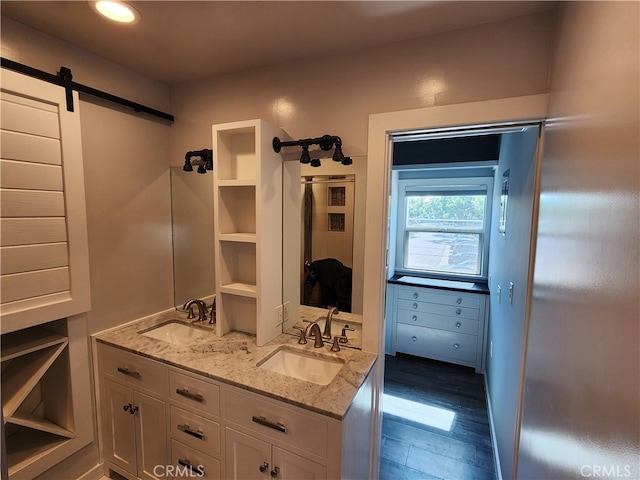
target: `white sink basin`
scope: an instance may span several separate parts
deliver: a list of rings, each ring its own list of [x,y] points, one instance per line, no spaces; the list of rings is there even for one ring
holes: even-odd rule
[[[302,380],[322,385],[326,385],[330,383],[340,370],[345,363],[329,357],[321,357],[309,355],[297,351],[281,348],[258,364],[258,367],[274,372]]]
[[[141,335],[177,345],[188,345],[198,338],[209,333],[209,331],[177,321],[172,321],[162,325],[140,333]]]

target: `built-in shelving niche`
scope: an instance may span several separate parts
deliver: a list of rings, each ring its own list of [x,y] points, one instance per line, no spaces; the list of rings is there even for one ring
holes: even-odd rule
[[[65,320],[62,320],[2,335],[1,344],[1,375],[2,415],[5,431],[8,464],[10,476],[74,438],[75,432],[69,363],[68,339]]]

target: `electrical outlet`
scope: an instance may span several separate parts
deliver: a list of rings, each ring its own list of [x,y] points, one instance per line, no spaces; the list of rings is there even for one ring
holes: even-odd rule
[[[275,312],[275,325],[276,327],[282,325],[283,321],[283,305],[280,305],[276,307]]]
[[[283,304],[283,320],[285,323],[289,321],[289,301],[288,301]]]

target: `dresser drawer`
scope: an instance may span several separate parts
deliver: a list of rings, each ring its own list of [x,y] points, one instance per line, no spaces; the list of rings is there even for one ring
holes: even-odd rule
[[[477,309],[424,302],[409,300],[398,300],[397,305],[398,309],[428,313],[439,315],[443,315],[477,320],[479,317],[479,310]]]
[[[479,321],[475,319],[470,319],[458,317],[454,317],[416,311],[404,310],[397,310],[396,322],[422,327],[427,327],[472,335],[478,335]]]
[[[116,381],[133,387],[139,390],[144,390],[165,396],[167,394],[168,386],[167,366],[155,361],[123,350],[98,343],[98,352],[99,364],[103,374],[108,376]]]
[[[213,421],[182,409],[172,404],[170,410],[170,430],[172,437],[187,445],[206,453],[221,453],[220,425]]]
[[[476,362],[477,346],[477,336],[469,335],[430,328],[416,327],[405,324],[397,324],[396,328],[397,338],[397,350],[406,353],[414,355],[432,358],[440,358],[444,357],[469,362]]]
[[[225,420],[286,443],[303,450],[323,457],[327,457],[327,446],[329,425],[328,420],[319,415],[308,414],[303,411],[276,401],[265,400],[256,395],[242,393],[225,389],[224,396]]]
[[[478,309],[480,308],[480,296],[461,292],[456,292],[443,290],[413,287],[398,287],[398,299],[436,303],[440,304]]]
[[[220,416],[220,389],[217,385],[205,380],[187,375],[176,371],[170,370],[169,377],[170,398],[189,406],[194,407],[214,416]]]
[[[173,477],[177,479],[182,478],[193,478],[217,480],[222,478],[221,473],[221,464],[219,460],[203,453],[195,450],[175,440],[171,440],[171,463],[174,470]]]

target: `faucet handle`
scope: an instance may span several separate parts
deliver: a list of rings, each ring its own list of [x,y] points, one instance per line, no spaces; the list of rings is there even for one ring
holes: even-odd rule
[[[350,328],[348,324],[345,324],[345,325],[342,329],[339,342],[344,344],[348,343],[347,331],[351,331],[354,332],[355,330],[354,328]]]
[[[337,336],[334,336],[333,344],[330,350],[333,352],[339,352],[340,350],[339,342],[342,343],[346,343],[347,339],[346,336],[339,335],[335,335]]]
[[[305,328],[298,326],[294,326],[294,328],[299,330],[300,332],[300,336],[298,342],[300,344],[308,344],[305,333]]]

